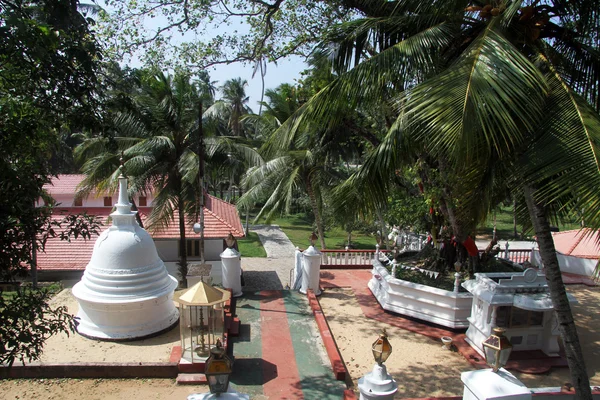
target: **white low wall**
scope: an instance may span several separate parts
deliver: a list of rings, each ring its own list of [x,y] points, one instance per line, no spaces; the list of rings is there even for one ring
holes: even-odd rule
[[[560,270],[564,272],[587,276],[592,276],[598,261],[597,259],[588,259],[565,255],[557,252],[557,256],[559,263]],[[532,251],[531,263],[535,266],[541,266],[542,262],[539,250],[536,249]]]
[[[368,286],[382,307],[386,310],[394,312],[451,328],[465,328],[469,326],[468,318],[471,312],[472,298],[471,293],[457,293],[397,279],[392,277],[388,271],[378,260],[373,260],[373,278],[369,281]]]

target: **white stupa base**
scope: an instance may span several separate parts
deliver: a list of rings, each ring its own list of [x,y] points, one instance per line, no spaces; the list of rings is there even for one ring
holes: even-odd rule
[[[248,400],[250,399],[249,395],[239,393],[229,387],[227,393],[223,393],[219,395],[210,393],[191,394],[187,398],[187,400],[210,400],[214,399],[225,400],[237,400],[241,399]]]
[[[93,302],[78,298],[80,308],[77,317],[79,318],[78,333],[86,337],[104,340],[129,340],[142,338],[155,335],[177,325],[179,314],[173,303],[173,291],[159,297],[152,297],[127,301],[121,299],[117,302]],[[77,284],[73,289],[74,295],[77,291]]]

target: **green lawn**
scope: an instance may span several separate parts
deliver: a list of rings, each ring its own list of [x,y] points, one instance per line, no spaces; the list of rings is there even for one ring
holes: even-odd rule
[[[303,214],[297,214],[289,216],[275,219],[270,223],[274,225],[279,225],[284,232],[296,247],[303,249],[307,248],[310,244],[309,238],[313,230],[311,221],[305,218]],[[325,232],[326,249],[344,249],[347,243],[347,235],[343,229],[336,227]],[[354,249],[375,249],[376,240],[373,236],[362,234],[358,232],[353,232],[352,237],[352,244]]]
[[[513,239],[514,234],[513,231],[513,214],[512,207],[504,207],[496,213],[496,221],[497,237],[502,240]],[[493,232],[493,217],[491,214],[485,226],[479,228],[477,232],[477,237],[486,236],[491,236]],[[560,231],[579,229],[580,225],[576,221],[569,223],[559,223],[558,227]],[[533,237],[533,231],[531,230],[525,233],[525,239]],[[520,236],[523,228],[521,224],[517,224],[517,231]]]
[[[266,257],[267,255],[265,250],[261,243],[257,234],[253,232],[249,232],[249,233],[246,237],[242,239],[238,239],[238,247],[240,252],[243,257]]]

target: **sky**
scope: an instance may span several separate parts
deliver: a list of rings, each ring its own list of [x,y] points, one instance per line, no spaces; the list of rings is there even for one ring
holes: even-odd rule
[[[246,104],[251,108],[253,112],[258,113],[262,89],[262,80],[259,72],[252,78],[254,68],[252,63],[235,63],[228,65],[218,65],[207,69],[210,75],[212,81],[217,81],[217,87],[222,86],[225,81],[231,79],[240,77],[247,81],[246,93],[249,97],[249,102]],[[265,79],[265,89],[273,89],[283,83],[294,83],[294,80],[300,78],[300,73],[308,68],[302,57],[295,56],[280,60],[276,63],[271,63],[267,64]],[[152,19],[146,19],[144,24],[146,29],[153,31],[166,24],[166,20],[160,17]],[[242,24],[223,28],[223,32],[229,32],[234,29],[241,31],[248,30]],[[123,65],[127,65],[134,68],[143,66],[138,60],[134,60],[121,63]],[[110,13],[111,8],[106,6],[104,0],[99,0],[98,4]],[[190,32],[183,37],[189,39],[195,36],[194,32]],[[222,94],[218,92],[215,96],[218,100]]]

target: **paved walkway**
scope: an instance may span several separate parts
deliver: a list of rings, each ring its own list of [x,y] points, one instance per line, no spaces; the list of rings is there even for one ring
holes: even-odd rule
[[[253,225],[250,230],[257,233],[267,253],[267,258],[249,258],[242,256],[242,268],[244,272],[244,286],[242,290],[252,292],[266,290],[284,290],[290,283],[290,271],[294,268],[294,264],[295,247],[282,230],[276,225],[267,226],[263,225]]]
[[[324,349],[320,335],[306,297],[296,292],[279,290],[275,291],[247,292],[236,300],[236,313],[241,320],[240,335],[232,340],[234,349],[236,368],[231,380],[238,391],[249,394],[252,399],[341,399],[346,386],[344,382],[335,380],[330,364]]]
[[[254,225],[249,229],[258,235],[265,249],[268,258],[294,258],[295,247],[278,225]]]

